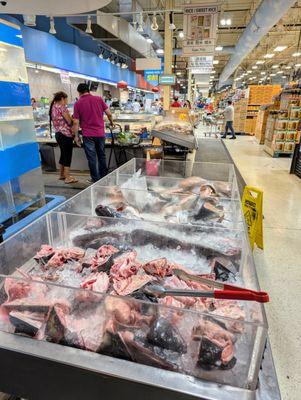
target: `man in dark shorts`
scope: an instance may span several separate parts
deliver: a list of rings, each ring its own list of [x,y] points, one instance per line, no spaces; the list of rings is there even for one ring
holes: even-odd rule
[[[78,134],[79,126],[81,126],[83,138],[83,147],[88,161],[91,178],[91,182],[96,182],[107,174],[107,169],[105,151],[105,127],[103,114],[106,114],[112,126],[113,126],[113,122],[111,113],[105,101],[99,96],[91,95],[87,84],[81,82],[77,88],[80,98],[75,104],[74,109],[74,115],[73,130],[75,134],[75,140],[78,146],[81,146],[81,141]]]

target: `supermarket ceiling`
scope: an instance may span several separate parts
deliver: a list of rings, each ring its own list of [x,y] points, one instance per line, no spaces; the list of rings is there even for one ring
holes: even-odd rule
[[[270,71],[273,66],[277,65],[284,70],[284,74],[289,74],[294,65],[301,63],[300,37],[301,21],[301,0],[217,0],[219,7],[219,23],[217,33],[217,50],[214,56],[215,62],[211,85],[215,85],[231,76],[235,79],[250,70],[254,79],[259,77],[265,71]],[[132,58],[154,56],[156,50],[163,48],[164,40],[164,13],[166,0],[90,0],[66,0],[62,2],[58,0],[48,2],[55,11],[54,16],[66,14],[69,24],[87,34],[91,35],[100,45],[119,51]],[[173,62],[173,71],[178,75],[178,79],[187,79],[187,58],[181,57],[182,45],[183,15],[182,10],[183,3],[207,4],[215,1],[211,0],[174,0],[171,14],[175,27],[173,38],[174,55]],[[252,40],[252,36],[256,36],[256,25],[257,13],[264,3],[266,12],[259,28],[263,28],[265,20],[270,23],[270,30],[262,33],[257,42],[250,45],[247,53],[236,51],[240,38],[244,39],[251,23],[255,23],[254,34],[250,33],[246,39],[246,43]],[[34,0],[17,0],[13,2],[8,0],[7,11],[17,8],[19,13],[29,13],[29,7],[35,3],[39,8],[35,13],[41,13],[48,6],[46,1]],[[91,31],[87,31],[87,15],[81,15],[84,9],[90,9],[94,6],[94,11],[90,12],[91,18]],[[100,19],[96,17],[97,9],[105,15],[106,21],[100,25]],[[158,25],[157,31],[151,28],[154,14]],[[230,25],[222,25],[221,20],[231,20]],[[236,61],[233,65],[234,52],[236,56]],[[274,50],[281,45],[281,51]],[[70,7],[72,2],[72,11],[67,11]],[[269,54],[273,54],[272,58],[267,58]],[[256,15],[255,22],[251,19]],[[117,24],[119,29],[114,29]],[[228,68],[231,63],[233,68]]]

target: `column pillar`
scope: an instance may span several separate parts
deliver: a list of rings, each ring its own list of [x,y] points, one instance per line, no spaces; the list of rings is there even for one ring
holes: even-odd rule
[[[165,12],[165,23],[164,46],[164,74],[172,74],[172,53],[173,43],[172,41],[173,31],[168,28],[170,23],[169,18],[169,12]],[[171,86],[163,86],[163,110],[170,110],[170,102]],[[166,9],[172,9],[173,5],[173,0],[166,0]]]

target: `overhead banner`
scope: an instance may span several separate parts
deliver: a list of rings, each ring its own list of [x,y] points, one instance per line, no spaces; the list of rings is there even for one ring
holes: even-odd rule
[[[210,74],[213,67],[213,56],[199,56],[195,57],[190,57],[188,65],[188,68],[191,69],[191,73],[194,74]]]
[[[145,70],[144,73],[144,79],[149,83],[155,86],[158,86],[159,82],[159,74],[160,76],[162,74],[162,70]]]
[[[218,8],[217,4],[206,5],[202,4],[193,4],[189,5],[184,5],[183,9],[184,15],[183,27],[185,38],[183,42],[183,56],[206,55],[213,54],[215,47],[217,32]]]
[[[157,70],[161,68],[161,58],[136,58],[136,69],[137,71],[144,70]]]

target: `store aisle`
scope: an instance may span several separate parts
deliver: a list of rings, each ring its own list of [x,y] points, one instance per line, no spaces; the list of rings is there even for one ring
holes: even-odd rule
[[[301,180],[295,176],[289,174],[291,158],[271,158],[256,141],[254,137],[242,136],[235,141],[225,140],[225,144],[240,172],[248,185],[256,186],[264,191],[264,251],[256,249],[254,255],[261,287],[270,293],[271,301],[266,308],[268,318],[270,339],[280,387],[283,400],[299,400],[301,383],[301,317],[299,308],[301,303],[301,259],[300,255],[301,237],[301,214],[300,210],[301,198]]]

